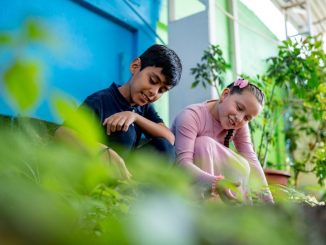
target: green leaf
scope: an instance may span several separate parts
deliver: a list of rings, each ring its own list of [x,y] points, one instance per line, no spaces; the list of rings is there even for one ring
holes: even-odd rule
[[[16,60],[4,73],[4,87],[8,94],[11,100],[13,101],[19,112],[24,113],[35,105],[39,98],[41,90],[41,76],[40,65],[34,61],[28,61]]]
[[[51,100],[54,109],[58,116],[65,121],[65,125],[66,125],[76,131],[78,135],[76,135],[80,140],[82,142],[91,150],[98,151],[98,143],[104,141],[103,138],[102,128],[100,128],[98,120],[94,116],[90,109],[84,107],[77,110],[77,105],[63,96],[58,94],[53,96]]]
[[[27,21],[25,25],[25,29],[27,37],[29,40],[38,41],[45,41],[47,37],[47,33],[45,29],[37,20],[31,19]]]
[[[0,45],[5,45],[10,44],[13,40],[11,35],[10,34],[0,33]]]
[[[191,88],[193,88],[197,87],[197,86],[199,82],[200,81],[194,81],[191,86]]]

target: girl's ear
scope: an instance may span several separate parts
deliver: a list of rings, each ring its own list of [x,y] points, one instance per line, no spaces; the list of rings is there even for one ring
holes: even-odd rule
[[[231,91],[230,90],[229,88],[225,88],[222,93],[220,97],[220,100],[218,101],[223,102],[224,99],[229,96]]]
[[[130,71],[133,75],[136,71],[139,71],[141,67],[141,59],[139,58],[135,58],[137,59],[134,59],[130,65]]]

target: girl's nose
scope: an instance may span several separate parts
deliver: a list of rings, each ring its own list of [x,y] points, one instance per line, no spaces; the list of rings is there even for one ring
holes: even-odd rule
[[[241,123],[243,121],[244,117],[244,116],[242,113],[237,115],[236,114],[235,119],[236,123]]]

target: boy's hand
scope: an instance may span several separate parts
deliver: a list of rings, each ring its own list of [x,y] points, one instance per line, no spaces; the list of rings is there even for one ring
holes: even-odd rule
[[[107,130],[107,134],[109,135],[114,132],[118,131],[122,131],[126,132],[131,124],[135,122],[138,116],[138,114],[134,112],[128,111],[123,111],[125,112],[120,112],[112,115],[104,120],[103,125],[104,127],[106,124]]]

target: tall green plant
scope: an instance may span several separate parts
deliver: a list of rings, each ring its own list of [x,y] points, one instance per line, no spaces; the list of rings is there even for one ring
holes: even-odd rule
[[[279,48],[278,55],[268,59],[269,64],[266,75],[266,81],[270,84],[271,92],[270,100],[266,102],[268,109],[264,118],[267,122],[263,129],[262,138],[267,137],[267,145],[270,134],[270,124],[274,122],[270,115],[275,112],[276,107],[280,109],[285,120],[285,134],[288,154],[291,166],[294,171],[294,178],[296,181],[300,172],[314,172],[316,175],[321,185],[326,176],[325,161],[325,154],[322,156],[319,152],[325,150],[326,125],[325,121],[326,115],[325,105],[326,61],[326,57],[323,48],[323,43],[320,36],[310,37],[311,36],[295,40],[290,40],[283,41]],[[281,100],[274,95],[277,88],[282,95]]]
[[[285,111],[283,106],[284,104],[284,99],[282,96],[282,92],[276,85],[270,77],[263,75],[261,78],[261,87],[264,92],[266,97],[264,109],[259,123],[256,122],[255,128],[260,128],[260,137],[258,140],[256,147],[258,157],[260,161],[264,168],[271,164],[268,160],[269,154],[271,147],[275,142],[275,135],[277,128],[282,122]],[[281,169],[285,167],[284,164],[274,163],[273,166],[274,167]]]

